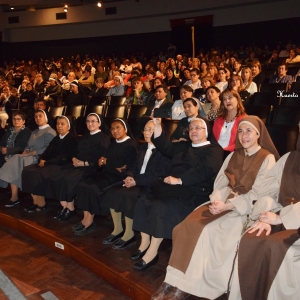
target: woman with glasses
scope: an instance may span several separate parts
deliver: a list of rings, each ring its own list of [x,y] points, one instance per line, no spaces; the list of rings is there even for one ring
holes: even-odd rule
[[[109,144],[109,137],[100,130],[101,122],[100,118],[96,113],[92,113],[87,116],[86,121],[88,132],[85,133],[79,141],[75,153],[70,162],[64,165],[51,176],[48,178],[45,190],[45,197],[58,200],[60,201],[62,208],[54,215],[54,219],[62,219],[62,217],[68,210],[68,218],[75,215],[74,200],[76,193],[76,189],[79,183],[88,176],[95,174],[98,164],[97,164],[99,157],[105,155]]]
[[[82,221],[73,227],[74,235],[85,235],[95,230],[94,216],[95,214],[99,215],[103,214],[103,207],[101,207],[102,198],[105,193],[105,189],[114,184],[121,182],[125,171],[132,166],[136,158],[137,152],[137,144],[135,140],[131,139],[128,134],[128,128],[125,122],[121,119],[115,119],[112,123],[110,128],[112,136],[115,140],[109,145],[105,154],[102,154],[98,162],[98,166],[102,168],[97,173],[81,182],[77,187],[77,206],[84,211],[84,215]]]
[[[114,76],[113,82],[114,84],[115,85],[111,87],[106,96],[123,96],[125,93],[125,89],[123,80],[122,76]]]
[[[247,225],[247,217],[252,212],[253,202],[257,200],[258,193],[262,187],[262,180],[275,163],[275,159],[280,157],[273,143],[263,122],[257,116],[247,116],[239,122],[236,138],[236,150],[226,158],[215,180],[213,191],[209,196],[210,201],[209,205],[203,205],[195,210],[180,224],[173,231],[173,247],[165,280],[159,290],[152,296],[152,300],[163,299],[187,299],[190,294],[203,298],[215,299],[227,292],[237,244],[243,233],[243,227]]]
[[[219,80],[215,85],[221,92],[225,90],[228,86],[227,76],[227,72],[224,68],[220,68],[218,71],[219,76]]]
[[[117,250],[124,249],[136,242],[132,226],[134,215],[135,206],[140,196],[151,189],[150,187],[158,177],[166,177],[170,172],[170,160],[161,154],[156,148],[152,142],[151,139],[154,129],[154,124],[152,120],[150,120],[145,125],[143,132],[144,138],[146,142],[140,148],[135,163],[126,173],[125,178],[120,185],[117,185],[116,188],[109,190],[102,200],[102,206],[110,209],[114,225],[114,230],[109,236],[104,239],[103,244],[113,244],[112,248]],[[123,229],[121,218],[123,213],[125,216],[125,232]]]
[[[223,151],[221,147],[211,139],[212,137],[209,122],[199,118],[194,118],[189,125],[189,134],[190,142],[173,143],[168,141],[162,131],[161,119],[154,118],[154,135],[152,140],[158,151],[167,157],[171,159],[171,170],[166,177],[156,181],[152,186],[150,191],[141,197],[137,202],[134,215],[133,229],[141,232],[142,240],[137,252],[133,254],[131,258],[138,261],[132,266],[137,270],[144,270],[158,262],[158,250],[163,238],[172,239],[172,229],[178,224],[191,212],[199,205],[206,201],[213,188],[213,182],[222,164]]]

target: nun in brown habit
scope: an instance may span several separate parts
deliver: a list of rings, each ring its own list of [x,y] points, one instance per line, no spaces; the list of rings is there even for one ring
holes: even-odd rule
[[[258,200],[254,206],[251,219],[257,221],[243,237],[240,242],[237,262],[235,266],[235,270],[231,287],[230,299],[235,300],[241,299],[245,300],[260,299],[265,299],[272,300],[283,299],[296,300],[300,299],[300,232],[298,229],[300,226],[300,202],[292,203],[300,200],[300,149],[298,144],[296,150],[288,153],[281,157],[274,167],[269,171],[262,184],[262,188],[259,194]]]
[[[263,179],[279,157],[265,126],[257,116],[247,116],[240,121],[237,134],[235,151],[226,158],[220,171],[214,183],[214,189],[210,197],[210,203],[195,210],[181,223],[173,229],[173,249],[167,270],[165,281],[159,289],[152,297],[152,299],[186,299],[190,294],[209,299],[216,299],[227,291],[227,287],[231,272],[236,248],[245,224],[252,210],[253,204],[261,188]],[[168,294],[166,298],[160,297]]]

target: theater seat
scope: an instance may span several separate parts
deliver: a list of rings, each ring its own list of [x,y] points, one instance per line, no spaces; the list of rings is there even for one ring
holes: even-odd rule
[[[96,113],[100,115],[104,115],[105,106],[103,105],[88,105],[87,107],[86,105],[84,116],[86,116],[90,114],[91,113]]]
[[[65,110],[65,106],[51,106],[48,108],[48,112],[51,117],[54,118],[58,116],[59,116],[63,115]]]
[[[264,123],[265,124],[270,123],[271,113],[273,109],[273,106],[271,105],[244,105],[246,112],[249,115],[254,115],[259,117]]]
[[[66,109],[64,115],[69,116],[71,116],[75,118],[76,120],[79,117],[83,116],[84,108],[84,106],[82,105],[77,105],[75,106],[66,106]]]
[[[274,107],[278,106],[280,103],[280,96],[278,96],[277,92],[256,92],[249,98],[248,103],[250,105],[271,105]]]
[[[126,97],[122,96],[107,96],[107,104],[110,105],[124,105],[126,101]]]
[[[273,121],[272,124],[285,125],[298,125],[300,120],[300,107],[298,106],[278,106],[274,111]]]
[[[277,93],[278,90],[283,91],[287,91],[288,87],[288,84],[286,83],[264,83],[261,88],[262,91],[265,92],[273,92]]]
[[[163,126],[164,125],[166,132],[167,139],[170,140],[170,137],[177,127],[179,121],[178,120],[174,120],[164,119],[162,121]]]

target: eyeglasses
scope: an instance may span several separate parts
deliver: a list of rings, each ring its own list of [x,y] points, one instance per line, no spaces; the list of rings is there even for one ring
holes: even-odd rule
[[[195,130],[196,131],[205,130],[205,128],[204,127],[196,126],[191,126],[190,128],[189,126],[189,131]]]
[[[196,74],[189,74],[193,77],[196,77],[198,75]]]
[[[87,125],[88,124],[91,123],[92,124],[99,123],[99,121],[92,120],[90,121],[91,120],[86,120]]]
[[[23,119],[19,118],[13,118],[13,121],[21,121]]]
[[[155,131],[154,130],[149,128],[150,129],[146,129],[146,127],[143,131],[143,132],[147,132],[151,133]]]

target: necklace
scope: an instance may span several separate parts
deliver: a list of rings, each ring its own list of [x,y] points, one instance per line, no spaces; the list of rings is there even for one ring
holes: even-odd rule
[[[227,128],[228,124],[234,121],[236,117],[236,115],[229,121],[227,121],[227,117],[226,116],[225,124],[225,128]]]

